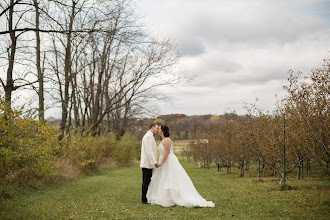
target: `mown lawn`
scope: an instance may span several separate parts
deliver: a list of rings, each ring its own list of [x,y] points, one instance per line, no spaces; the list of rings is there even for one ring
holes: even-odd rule
[[[0,219],[171,219],[274,219],[329,219],[330,213],[330,190],[329,179],[308,178],[298,181],[291,178],[287,183],[296,190],[280,191],[277,179],[267,178],[262,182],[256,182],[255,178],[249,177],[239,178],[235,167],[231,175],[226,174],[224,170],[218,173],[216,169],[199,169],[191,162],[186,160],[182,163],[201,195],[208,200],[212,200],[216,204],[216,208],[195,208],[173,207],[167,208],[151,205],[145,205],[140,202],[141,184],[141,171],[138,165],[122,168],[105,169],[91,175],[83,175],[77,180],[70,182],[65,182],[39,190],[33,190],[20,193],[13,198],[1,201],[0,214]]]

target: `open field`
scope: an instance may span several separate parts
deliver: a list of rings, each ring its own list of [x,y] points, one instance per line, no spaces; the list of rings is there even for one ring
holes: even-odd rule
[[[288,183],[295,190],[279,191],[278,179],[270,178],[264,178],[264,182],[257,182],[254,177],[238,178],[238,170],[234,169],[231,175],[226,174],[225,171],[219,172],[215,169],[198,169],[193,162],[183,160],[182,164],[191,178],[200,194],[208,200],[212,200],[216,204],[216,208],[190,208],[178,207],[164,208],[159,206],[145,205],[140,202],[141,180],[141,170],[137,164],[123,168],[104,169],[89,175],[84,175],[72,182],[63,182],[59,184],[50,186],[41,190],[31,190],[20,193],[13,198],[1,202],[0,219],[123,219],[241,219],[328,219],[330,212],[330,190],[329,179],[309,178],[302,180],[289,179]]]
[[[185,148],[189,146],[189,144],[193,141],[191,140],[178,140],[174,142],[173,150],[176,152],[180,152],[181,151]]]

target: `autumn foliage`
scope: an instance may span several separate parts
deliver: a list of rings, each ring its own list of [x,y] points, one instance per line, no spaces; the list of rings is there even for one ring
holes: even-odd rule
[[[0,110],[2,115],[0,119],[0,178],[2,182],[11,182],[22,183],[51,176],[54,172],[53,159],[59,151],[59,144],[56,140],[58,129],[46,123],[41,123],[28,114],[24,118],[22,115],[23,108],[18,110],[9,109],[7,103],[0,99]]]
[[[45,183],[57,181],[63,179],[73,179],[78,177],[79,173],[104,167],[126,166],[138,157],[138,149],[140,145],[136,137],[127,134],[118,141],[112,133],[105,136],[99,136],[95,137],[91,136],[83,137],[78,133],[71,131],[69,135],[64,139],[59,142],[58,138],[61,133],[59,127],[46,122],[39,121],[30,113],[24,112],[24,108],[17,109],[9,108],[6,102],[0,98],[0,197],[10,197],[11,193],[9,189],[13,189],[17,186],[25,186],[38,187],[44,185]]]
[[[328,60],[324,60],[324,64],[323,68],[315,69],[308,75],[304,77],[299,72],[295,74],[292,70],[289,71],[288,85],[283,87],[287,94],[285,98],[277,102],[274,112],[266,112],[262,109],[257,108],[255,104],[246,107],[248,113],[244,116],[232,117],[227,118],[222,116],[210,122],[210,129],[198,132],[197,141],[192,142],[190,149],[195,160],[204,164],[204,167],[209,167],[212,161],[220,167],[226,167],[229,174],[233,164],[242,169],[241,175],[244,175],[244,163],[247,170],[249,161],[260,161],[261,165],[261,172],[265,167],[271,170],[272,175],[280,174],[283,179],[284,123],[285,123],[286,174],[293,172],[297,173],[298,179],[301,179],[303,170],[310,172],[312,163],[316,170],[330,177],[330,147],[329,143],[330,125],[330,110],[329,106],[330,88],[330,66]]]

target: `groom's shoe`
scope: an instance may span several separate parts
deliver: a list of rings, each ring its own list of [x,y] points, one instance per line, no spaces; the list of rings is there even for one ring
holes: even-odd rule
[[[142,203],[147,203],[147,201],[148,201],[146,196],[142,195],[141,198]]]
[[[147,204],[148,204],[148,202],[147,198],[142,198],[142,203]]]

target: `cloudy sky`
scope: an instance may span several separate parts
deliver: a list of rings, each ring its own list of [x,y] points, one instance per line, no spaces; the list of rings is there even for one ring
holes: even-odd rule
[[[268,110],[272,110],[276,101],[276,96],[283,97],[282,86],[286,84],[288,70],[301,71],[306,74],[313,68],[322,67],[322,60],[330,57],[330,0],[186,0],[136,0],[139,15],[143,16],[145,24],[151,32],[171,37],[177,45],[182,57],[178,65],[183,66],[186,71],[197,76],[190,83],[174,88],[167,88],[168,93],[172,98],[166,102],[158,104],[161,114],[182,113],[189,115],[204,114],[221,114],[227,111],[235,110],[239,114],[245,114],[244,103],[253,103],[259,97],[258,106]]]

